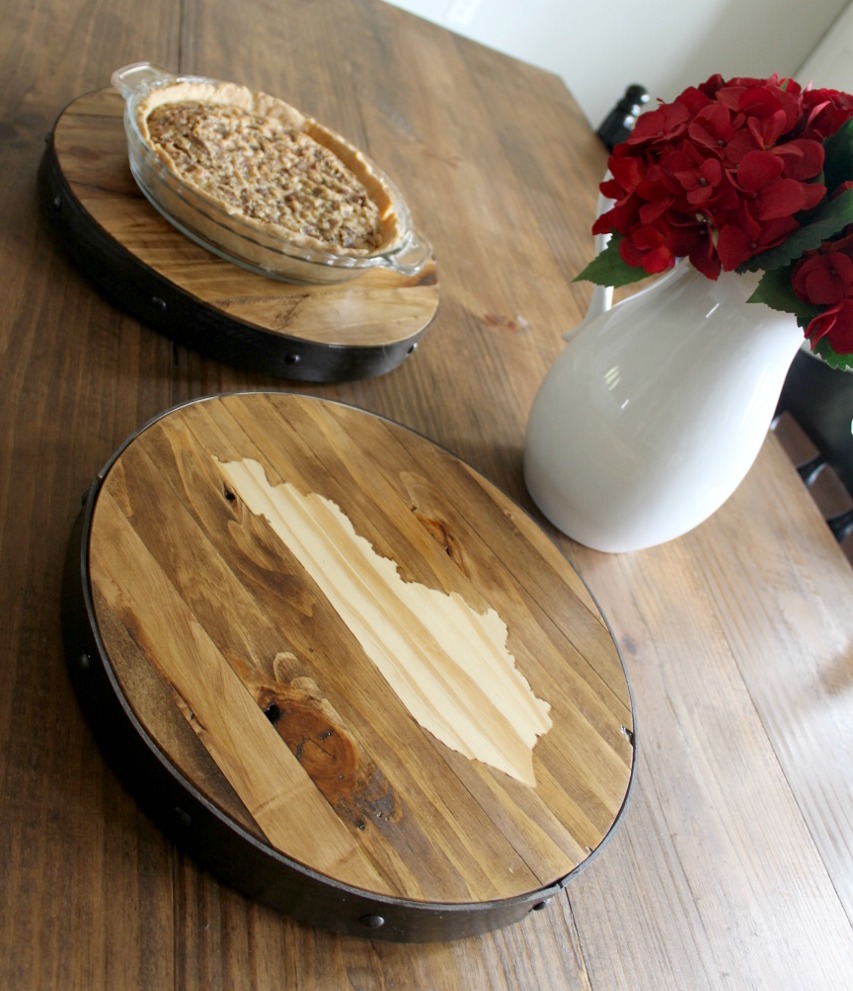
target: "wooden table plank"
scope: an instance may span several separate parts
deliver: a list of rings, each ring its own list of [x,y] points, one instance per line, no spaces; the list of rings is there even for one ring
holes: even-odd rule
[[[710,563],[705,573],[709,594],[720,616],[725,618],[724,632],[737,660],[739,670],[814,843],[826,863],[833,887],[849,918],[853,918],[853,793],[851,786],[853,739],[849,690],[853,676],[853,637],[845,604],[853,595],[853,570],[838,548],[816,505],[794,498],[780,500],[780,474],[788,488],[800,495],[798,477],[777,444],[768,442],[762,456],[774,473],[754,471],[749,485],[718,520],[722,537],[712,545],[702,541]],[[731,566],[743,570],[759,560],[766,580],[774,583],[778,600],[771,606],[753,584],[735,600],[724,579]],[[777,644],[771,671],[752,647],[756,636]],[[760,525],[743,526],[749,495],[757,506],[774,507],[761,517]],[[721,548],[735,548],[736,564],[721,554]],[[813,560],[816,566],[805,567],[806,560]]]
[[[600,599],[616,622],[615,633],[625,652],[638,710],[638,784],[626,830],[613,839],[621,854],[581,879],[569,896],[580,918],[586,918],[587,898],[605,898],[628,932],[616,986],[649,986],[663,964],[677,987],[726,987],[727,974],[758,987],[760,974],[770,987],[843,987],[853,964],[853,941],[843,899],[853,872],[842,851],[849,840],[851,801],[850,721],[839,721],[837,705],[813,709],[821,690],[818,678],[804,691],[803,676],[817,661],[851,671],[853,656],[849,615],[826,628],[825,590],[849,597],[853,573],[827,533],[812,524],[819,515],[802,497],[802,484],[771,436],[748,479],[717,515],[684,539],[640,554],[620,556],[617,581],[607,559],[579,547],[574,556],[595,590],[598,576],[608,584]],[[826,587],[805,591],[799,571],[805,558],[826,554]],[[656,873],[665,866],[670,882],[665,898],[640,904],[628,893],[648,889],[652,864]],[[666,957],[655,962],[639,945],[652,930],[665,935],[659,949]],[[587,961],[591,972],[607,983],[614,961],[608,956]],[[757,560],[769,565],[760,571],[773,586],[774,599],[748,577]],[[782,602],[801,595],[797,629]],[[808,711],[812,731],[801,735],[797,728]],[[840,628],[846,627],[847,648],[838,654]],[[759,646],[762,642],[775,645],[769,658]]]

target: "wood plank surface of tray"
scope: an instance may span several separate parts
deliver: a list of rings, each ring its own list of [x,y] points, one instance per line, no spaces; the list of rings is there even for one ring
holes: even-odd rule
[[[380,268],[368,270],[351,281],[328,285],[281,281],[265,277],[219,257],[189,239],[161,216],[142,194],[131,173],[122,118],[124,102],[116,91],[107,88],[76,98],[59,116],[47,145],[41,167],[40,185],[47,216],[77,263],[106,295],[150,326],[182,344],[226,362],[294,380],[337,381],[370,377],[391,371],[415,351],[439,306],[438,271],[432,259],[414,276]]]
[[[202,399],[174,409],[146,426],[118,452],[90,492],[68,579],[82,590],[77,626],[90,630],[68,653],[81,701],[95,723],[105,721],[86,684],[93,668],[105,671],[128,721],[172,780],[197,802],[193,813],[181,797],[166,800],[182,821],[209,817],[235,847],[219,854],[188,825],[184,839],[239,886],[312,922],[348,930],[371,924],[390,938],[447,938],[500,924],[541,905],[601,845],[623,808],[633,767],[633,722],[630,696],[617,649],[597,608],[572,567],[528,516],[485,479],[449,453],[403,427],[350,406],[284,393],[246,393]],[[140,789],[159,802],[165,790],[142,767]],[[329,892],[345,905],[343,913],[331,905]],[[260,855],[268,866],[249,866]]]

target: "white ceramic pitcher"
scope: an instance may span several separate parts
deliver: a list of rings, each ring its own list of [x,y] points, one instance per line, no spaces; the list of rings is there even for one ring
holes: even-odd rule
[[[543,381],[530,413],[524,452],[524,477],[531,496],[546,517],[568,536],[589,547],[608,552],[634,551],[674,539],[700,524],[729,498],[749,470],[767,434],[787,372],[804,335],[792,315],[747,301],[760,276],[723,273],[718,281],[709,280],[683,261],[655,283],[613,306],[606,291],[594,294],[592,312],[568,338],[568,344]]]

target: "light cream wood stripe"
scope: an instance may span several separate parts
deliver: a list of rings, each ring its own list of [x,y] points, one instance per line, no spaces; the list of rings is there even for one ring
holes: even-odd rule
[[[380,556],[334,503],[315,493],[303,494],[293,484],[270,485],[262,465],[252,459],[220,464],[220,469],[250,510],[264,517],[316,582],[416,721],[449,747],[470,758],[481,760],[534,788],[533,750],[539,736],[550,730],[549,703],[536,697],[506,647],[507,627],[494,609],[478,614],[457,593],[449,594],[400,578],[395,561]]]

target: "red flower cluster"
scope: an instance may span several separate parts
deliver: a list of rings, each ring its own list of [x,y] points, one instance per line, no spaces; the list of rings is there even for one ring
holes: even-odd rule
[[[808,253],[794,264],[791,276],[791,285],[798,297],[809,304],[822,308],[820,313],[809,322],[805,332],[814,347],[818,341],[825,338],[837,354],[853,354],[853,234],[836,241],[829,241],[818,250]]]
[[[717,74],[700,86],[688,88],[675,101],[640,116],[629,140],[615,148],[608,163],[612,178],[601,185],[601,192],[616,204],[596,221],[593,232],[620,234],[619,253],[626,264],[649,273],[663,272],[684,256],[708,278],[717,279],[721,270],[731,271],[759,254],[782,243],[800,224],[799,215],[819,205],[828,192],[821,181],[825,154],[822,142],[853,116],[853,97],[833,90],[803,90],[794,80],[735,78],[727,81]]]

